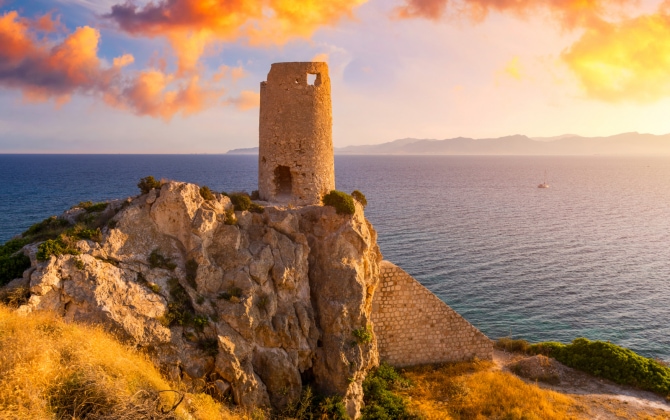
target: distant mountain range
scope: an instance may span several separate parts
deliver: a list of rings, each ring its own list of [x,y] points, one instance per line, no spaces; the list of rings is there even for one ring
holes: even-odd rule
[[[670,155],[670,134],[662,135],[642,134],[634,132],[605,137],[584,137],[570,134],[554,137],[544,137],[532,138],[522,135],[517,135],[488,139],[456,138],[440,140],[406,138],[375,145],[349,146],[335,149],[335,155]],[[258,154],[258,147],[232,150],[227,154]]]

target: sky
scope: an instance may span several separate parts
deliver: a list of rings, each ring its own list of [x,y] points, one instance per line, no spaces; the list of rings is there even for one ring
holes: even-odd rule
[[[153,0],[0,0],[0,153],[223,153],[231,149],[257,146],[259,85],[266,77],[272,63],[288,61],[328,61],[332,88],[335,147],[381,143],[405,137],[443,139],[457,137],[490,138],[523,133],[531,137],[550,137],[569,133],[587,136],[604,136],[627,132],[670,134],[670,0]]]

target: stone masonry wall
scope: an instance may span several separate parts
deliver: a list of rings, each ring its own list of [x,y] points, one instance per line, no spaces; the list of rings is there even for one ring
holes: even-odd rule
[[[380,360],[397,367],[468,360],[474,357],[491,360],[493,355],[493,342],[421,284],[402,269],[387,261],[382,261],[380,267],[381,279],[373,299],[372,321],[377,338]]]
[[[260,97],[259,146],[259,195],[262,200],[274,202],[288,202],[298,205],[320,204],[322,196],[335,188],[334,161],[332,138],[332,115],[331,90],[327,64],[316,62],[297,62],[295,63],[276,63],[272,65],[266,81],[261,83]]]

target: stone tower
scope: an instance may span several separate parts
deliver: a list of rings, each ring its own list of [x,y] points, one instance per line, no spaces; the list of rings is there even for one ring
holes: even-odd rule
[[[277,202],[288,202],[298,205],[320,204],[322,196],[335,188],[334,163],[332,140],[332,113],[330,83],[327,64],[318,62],[273,63],[266,82],[261,82],[260,97],[259,147],[259,195],[262,200]]]

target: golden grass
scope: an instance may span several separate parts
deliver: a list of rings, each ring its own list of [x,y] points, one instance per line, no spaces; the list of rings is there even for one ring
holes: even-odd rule
[[[547,420],[584,418],[584,407],[568,396],[527,384],[510,373],[494,370],[492,362],[476,361],[469,363],[461,363],[435,367],[427,366],[408,369],[402,374],[413,382],[413,387],[402,393],[410,398],[412,408],[421,412],[427,420],[438,419],[486,419],[493,418],[515,420]]]
[[[21,316],[0,304],[0,419],[107,418],[112,419],[196,419],[200,420],[219,419],[246,419],[243,415],[233,413],[206,394],[192,394],[184,392],[184,388],[165,379],[145,355],[120,343],[100,328],[75,324],[68,324],[52,314],[39,313]],[[185,400],[173,411],[169,410],[183,395]]]

